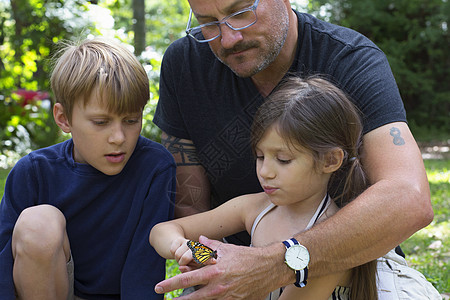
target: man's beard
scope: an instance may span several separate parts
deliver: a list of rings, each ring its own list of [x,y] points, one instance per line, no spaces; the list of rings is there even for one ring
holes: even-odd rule
[[[260,43],[259,41],[255,41],[243,42],[239,43],[232,48],[228,49],[220,48],[219,50],[219,54],[215,53],[211,47],[212,51],[219,61],[228,66],[237,76],[242,77],[249,77],[253,76],[263,70],[267,68],[271,63],[275,61],[282,49],[286,40],[288,32],[288,23],[283,23],[282,25],[283,31],[276,34],[273,37],[269,42],[272,46],[268,49],[269,51],[263,55],[256,65],[249,69],[244,71],[239,72],[231,67],[231,66],[224,61],[226,57],[231,54],[242,51],[252,48],[259,49]],[[245,62],[244,58],[241,62]]]

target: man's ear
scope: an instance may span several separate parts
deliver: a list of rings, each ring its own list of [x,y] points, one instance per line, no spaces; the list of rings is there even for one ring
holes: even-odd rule
[[[54,119],[56,123],[61,129],[62,131],[66,133],[70,133],[71,131],[71,127],[67,117],[64,111],[64,108],[61,103],[56,103],[53,108],[53,113]]]
[[[325,154],[325,157],[322,171],[325,173],[331,173],[339,169],[342,164],[344,157],[344,153],[342,149],[340,148],[334,148],[334,149]]]

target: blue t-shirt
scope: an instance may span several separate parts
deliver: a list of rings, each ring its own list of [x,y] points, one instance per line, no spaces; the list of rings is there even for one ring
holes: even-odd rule
[[[0,299],[15,299],[12,272],[11,234],[18,216],[25,208],[41,204],[50,204],[60,209],[66,218],[68,235],[75,268],[75,294],[86,299],[163,299],[163,295],[157,295],[154,291],[154,285],[165,278],[165,260],[158,255],[148,242],[150,230],[155,224],[172,218],[175,190],[175,165],[172,155],[161,145],[145,138],[139,137],[135,150],[121,173],[112,176],[106,175],[89,165],[77,163],[72,159],[73,141],[69,140],[59,144],[32,152],[20,160],[11,171],[7,179],[4,196],[0,205]]]
[[[250,128],[254,114],[264,100],[250,78],[239,78],[215,57],[207,43],[199,43],[188,37],[183,37],[172,44],[167,50],[163,58],[160,85],[160,97],[154,119],[154,123],[167,133],[176,137],[192,140],[197,150],[198,157],[205,168],[210,182],[213,200],[212,207],[217,206],[232,198],[240,195],[262,191],[256,176],[255,163],[250,146]],[[406,122],[405,110],[394,78],[385,55],[374,43],[356,31],[324,22],[310,15],[296,12],[298,20],[298,42],[294,61],[288,73],[303,76],[317,74],[324,76],[336,84],[348,94],[362,113],[364,133],[386,124],[399,121]]]

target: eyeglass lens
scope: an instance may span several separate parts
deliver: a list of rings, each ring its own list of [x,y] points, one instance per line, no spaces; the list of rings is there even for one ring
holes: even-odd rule
[[[228,17],[225,22],[228,26],[235,30],[239,30],[249,26],[256,21],[256,13],[252,10],[245,10],[232,15]],[[192,35],[199,40],[207,40],[212,39],[220,35],[220,29],[217,23],[210,24],[197,27],[199,22],[193,16],[191,26],[195,28],[191,28],[190,33]],[[202,32],[203,36],[198,33]]]

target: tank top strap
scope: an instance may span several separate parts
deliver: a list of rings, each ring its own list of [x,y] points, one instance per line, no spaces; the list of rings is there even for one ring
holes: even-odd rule
[[[275,207],[277,206],[271,202],[264,210],[260,212],[260,213],[256,218],[253,223],[251,231],[251,237],[252,237],[256,228],[256,227],[262,218],[271,210]]]
[[[323,214],[327,209],[331,203],[329,194],[327,193],[319,205],[315,213],[306,227],[305,230],[307,230],[311,228]]]
[[[330,198],[328,194],[326,194],[324,198],[323,198],[311,219],[305,229],[305,230],[310,229],[323,214],[327,209],[331,203]],[[254,221],[251,230],[251,239],[257,226],[263,217],[274,208],[277,206],[271,202],[265,209],[261,211]]]

